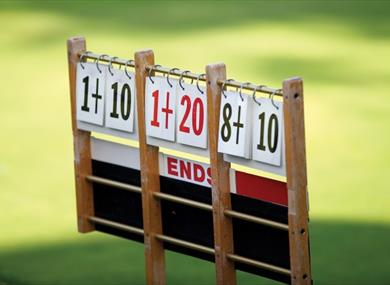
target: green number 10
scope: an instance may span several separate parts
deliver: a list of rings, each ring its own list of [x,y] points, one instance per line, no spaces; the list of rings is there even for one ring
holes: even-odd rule
[[[268,124],[267,135],[268,133],[268,141],[267,139],[268,147],[270,152],[273,153],[276,151],[278,143],[279,129],[277,116],[274,114],[272,114],[269,119]],[[258,145],[257,143],[257,149],[263,151],[267,150],[265,145],[264,144],[265,114],[264,112],[259,115],[260,125],[260,141]],[[272,130],[274,130],[273,135],[272,137]]]
[[[121,92],[120,101],[121,115],[123,120],[127,120],[129,118],[131,109],[131,91],[129,85],[125,83],[122,88]],[[114,83],[111,87],[113,90],[113,101],[114,99],[113,105],[113,109],[110,115],[113,118],[118,118],[119,116],[117,110],[118,90],[118,83]]]

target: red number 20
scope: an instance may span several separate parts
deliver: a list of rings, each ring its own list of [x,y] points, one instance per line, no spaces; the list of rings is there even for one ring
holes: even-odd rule
[[[195,99],[192,106],[192,126],[194,134],[198,136],[202,133],[203,129],[204,121],[204,108],[202,100],[199,98],[195,98]],[[186,124],[189,114],[191,110],[191,100],[189,96],[188,95],[184,95],[181,100],[180,104],[185,106],[185,112],[182,120],[178,129],[182,132],[186,133],[190,133],[190,129]]]

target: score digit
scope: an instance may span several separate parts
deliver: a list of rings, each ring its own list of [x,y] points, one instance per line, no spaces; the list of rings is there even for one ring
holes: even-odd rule
[[[100,71],[94,63],[78,63],[77,67],[76,90],[76,104],[77,110],[76,114],[78,120],[98,125],[103,125],[104,119],[105,83],[107,67],[102,64],[99,65]]]
[[[225,91],[221,98],[221,107],[219,125],[219,131],[218,152],[229,154],[246,158],[250,158],[250,114],[251,104],[248,102],[249,98],[246,94],[240,94],[237,92]]]
[[[271,99],[263,98],[255,99],[259,103],[254,103],[253,114],[253,125],[252,156],[254,160],[278,166],[281,164],[281,160],[282,138],[281,140],[283,125],[283,106],[281,102],[275,101],[273,103]]]
[[[177,80],[170,79],[170,85],[165,77],[151,77],[151,79],[147,77],[146,84],[145,103],[146,135],[174,142],[175,138],[176,97]]]
[[[207,99],[205,89],[200,87],[200,91],[196,85],[183,83],[182,86],[178,85],[178,106],[177,104],[178,111],[177,130],[178,128],[177,137],[177,142],[180,143],[205,149],[207,148]]]
[[[134,131],[135,89],[134,81],[135,77],[134,73],[128,72],[112,68],[107,72],[106,97],[105,126],[111,128],[132,133]]]

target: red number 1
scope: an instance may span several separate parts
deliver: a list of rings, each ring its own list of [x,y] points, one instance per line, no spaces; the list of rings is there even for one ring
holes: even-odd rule
[[[151,125],[157,127],[159,127],[158,116],[158,102],[159,90],[155,90],[152,94],[152,95],[154,99],[153,117],[153,120],[151,121]]]
[[[156,91],[152,92],[152,96],[154,99],[153,105],[154,103],[153,110],[153,120],[151,121],[151,125],[159,128],[160,124],[158,121],[158,104],[159,90],[154,90]],[[164,114],[165,112],[165,128],[168,129],[169,115],[172,114],[173,114],[173,109],[169,109],[169,100],[170,94],[171,93],[167,92],[166,97],[166,107],[161,110]]]

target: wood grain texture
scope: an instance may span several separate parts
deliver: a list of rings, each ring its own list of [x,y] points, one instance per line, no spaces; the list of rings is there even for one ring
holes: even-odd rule
[[[286,159],[287,184],[288,190],[288,212],[289,232],[290,254],[291,270],[292,274],[291,279],[291,284],[311,284],[312,282],[310,259],[308,219],[307,180],[305,141],[304,110],[303,89],[303,81],[299,78],[293,78],[283,81],[284,112]]]
[[[90,132],[79,130],[77,129],[76,106],[76,76],[77,64],[79,61],[79,54],[86,50],[86,40],[82,37],[73,37],[67,40],[70,91],[71,109],[73,140],[74,144],[74,158],[75,178],[76,190],[77,212],[78,230],[82,233],[90,232],[94,230],[94,225],[88,221],[88,217],[94,215],[92,184],[86,180],[86,176],[87,176],[92,174],[91,155]]]
[[[206,66],[208,117],[208,131],[210,158],[212,181],[212,195],[213,217],[214,233],[215,255],[216,276],[217,284],[232,285],[236,284],[236,275],[234,262],[227,258],[227,254],[233,253],[234,249],[233,240],[233,227],[231,218],[224,215],[224,210],[231,210],[230,187],[230,182],[229,175],[230,163],[225,162],[223,158],[223,154],[218,153],[217,149],[218,145],[219,120],[219,116],[221,93],[221,88],[216,81],[226,79],[226,68],[224,64],[213,64]]]
[[[145,253],[146,273],[147,284],[166,284],[165,261],[163,243],[154,236],[162,233],[161,205],[159,200],[153,197],[153,192],[160,192],[159,159],[159,148],[151,145],[147,145],[146,138],[145,115],[145,83],[148,73],[145,66],[154,65],[154,53],[150,50],[135,52],[136,78],[136,84],[139,140],[141,178],[142,196],[143,217]]]

